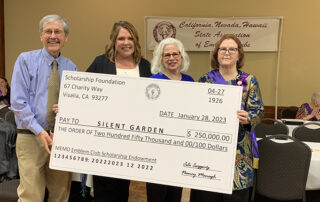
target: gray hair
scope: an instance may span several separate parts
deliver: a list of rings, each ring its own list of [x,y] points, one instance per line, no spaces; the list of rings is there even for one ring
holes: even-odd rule
[[[314,105],[316,101],[319,102],[318,105],[320,102],[320,92],[316,92],[312,94],[311,99],[311,101]]]
[[[43,17],[40,22],[39,27],[39,31],[40,33],[43,32],[43,24],[46,22],[50,22],[59,21],[63,26],[65,34],[68,35],[69,31],[69,28],[67,20],[58,15],[48,15],[44,17]]]
[[[188,70],[190,64],[189,57],[187,54],[181,41],[177,39],[171,38],[166,38],[161,41],[155,49],[153,53],[153,58],[151,64],[151,72],[154,74],[161,72],[164,72],[164,67],[162,63],[162,58],[164,49],[166,45],[171,44],[175,44],[179,50],[181,54],[182,58],[182,63],[180,67],[180,72],[184,73],[185,72]]]

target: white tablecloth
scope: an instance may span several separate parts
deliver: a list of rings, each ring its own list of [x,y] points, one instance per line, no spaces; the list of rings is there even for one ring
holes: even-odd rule
[[[320,190],[320,143],[308,142],[303,142],[306,144],[310,147],[312,151],[312,155],[310,164],[308,177],[306,186],[306,190]]]

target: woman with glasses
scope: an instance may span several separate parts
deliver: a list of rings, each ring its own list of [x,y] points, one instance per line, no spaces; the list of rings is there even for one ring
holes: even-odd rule
[[[158,46],[154,49],[153,58],[151,64],[151,71],[154,75],[151,76],[151,78],[172,80],[185,81],[189,81],[193,82],[195,80],[190,76],[184,73],[189,69],[189,58],[185,50],[183,44],[179,40],[172,38],[166,38],[160,42]],[[147,183],[147,202],[180,202],[181,200],[182,188],[173,186],[164,185],[149,183]]]
[[[154,51],[152,60],[151,71],[154,75],[151,76],[151,78],[168,79],[174,80],[189,81],[194,81],[192,77],[183,73],[188,70],[190,62],[189,63],[189,58],[186,52],[185,52],[183,44],[179,40],[172,38],[167,38],[162,40],[159,44]]]
[[[199,82],[241,86],[243,89],[241,109],[236,112],[240,123],[238,135],[237,150],[235,165],[235,169],[233,185],[233,191],[231,195],[205,191],[195,190],[191,190],[190,202],[249,202],[249,189],[253,184],[254,171],[253,169],[257,167],[257,157],[258,159],[256,139],[254,134],[251,130],[252,126],[258,123],[263,115],[264,109],[260,91],[257,79],[253,76],[240,70],[244,64],[244,55],[243,46],[238,38],[234,35],[230,34],[226,34],[217,42],[211,55],[211,66],[213,70],[207,73],[199,79]]]
[[[98,55],[86,71],[91,72],[107,74],[113,74],[121,76],[144,77],[151,77],[150,63],[142,57],[138,34],[134,26],[130,23],[126,21],[119,21],[114,24],[110,36],[110,42],[106,47],[106,52],[99,56]],[[93,176],[94,194],[94,202],[127,202],[129,195],[129,186],[130,182],[129,180],[98,176]],[[122,109],[120,105],[118,109]]]

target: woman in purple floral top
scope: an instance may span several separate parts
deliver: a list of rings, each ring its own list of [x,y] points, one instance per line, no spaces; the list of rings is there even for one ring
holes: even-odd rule
[[[235,164],[235,169],[233,187],[233,193],[230,195],[212,192],[196,190],[191,190],[191,195],[190,202],[245,202],[249,201],[249,189],[253,184],[254,168],[257,167],[257,161],[254,161],[254,155],[257,151],[255,134],[251,131],[252,127],[259,122],[261,117],[263,116],[264,108],[258,83],[254,76],[239,70],[244,64],[244,55],[243,46],[238,38],[234,35],[230,34],[225,34],[215,45],[215,47],[212,53],[211,66],[213,70],[207,73],[199,79],[199,82],[243,86],[242,105],[242,109],[237,111],[237,115],[239,119],[240,126],[239,128],[236,159]]]

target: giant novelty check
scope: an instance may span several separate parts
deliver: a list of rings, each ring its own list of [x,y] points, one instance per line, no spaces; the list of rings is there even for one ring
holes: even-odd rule
[[[237,86],[222,85],[144,78],[121,77],[113,75],[63,71],[59,101],[59,112],[56,120],[54,142],[50,162],[50,168],[69,171],[170,185],[226,193],[232,193],[232,188],[239,121],[235,113],[241,105],[242,88]]]

